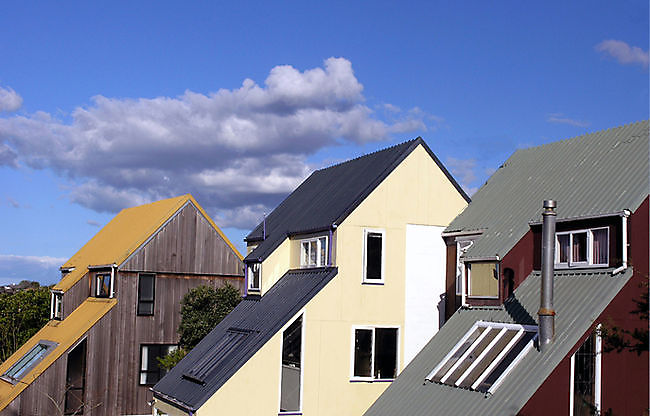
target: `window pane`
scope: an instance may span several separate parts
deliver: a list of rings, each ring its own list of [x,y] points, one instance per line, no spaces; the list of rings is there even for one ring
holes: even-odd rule
[[[300,411],[300,393],[301,371],[300,366],[302,317],[299,317],[284,331],[283,335],[281,395],[280,411]]]
[[[153,315],[154,313],[154,303],[150,301],[144,301],[138,303],[138,315]]]
[[[318,241],[314,240],[309,242],[310,246],[310,250],[309,265],[311,266],[315,266],[316,264],[317,255],[318,251],[317,246],[317,242]]]
[[[572,235],[573,240],[572,247],[572,262],[587,262],[587,235],[586,231],[581,233],[576,233]]]
[[[327,261],[326,257],[327,251],[327,238],[323,237],[319,239],[320,251],[320,257],[319,266],[323,266],[327,265]]]
[[[357,329],[355,332],[355,351],[354,372],[354,376],[361,377],[371,377],[371,365],[372,343],[372,330],[366,329]]]
[[[260,265],[259,263],[255,263],[250,266],[249,267],[249,287],[252,289],[259,289],[260,287]]]
[[[366,246],[366,279],[381,279],[382,277],[381,273],[382,255],[382,233],[367,233]]]
[[[575,354],[574,381],[574,416],[592,415],[595,408],[594,386],[595,382],[595,363],[596,355],[595,350],[594,333],[585,340],[585,341]]]
[[[569,236],[568,234],[564,234],[562,235],[558,235],[557,237],[559,245],[559,263],[567,263],[569,259]]]
[[[29,369],[44,357],[50,347],[49,345],[40,343],[35,346],[26,354],[19,361],[6,371],[5,375],[12,378],[16,379],[20,379]]]
[[[593,243],[592,247],[593,251],[593,264],[608,264],[608,253],[609,249],[608,238],[608,229],[597,229],[592,231],[593,237]]]
[[[155,278],[153,274],[139,274],[139,300],[143,300],[154,301],[154,280]]]
[[[104,274],[98,274],[96,277],[96,284],[97,286],[96,291],[97,297],[110,297],[110,285],[111,275],[108,273]]]
[[[308,265],[309,257],[309,243],[307,242],[302,242],[301,247],[301,265],[306,266]]]
[[[164,357],[170,350],[172,348],[176,347],[175,345],[163,344],[153,344],[149,345],[141,345],[141,359],[140,384],[147,385],[152,385],[156,383],[166,374],[165,370],[161,368],[158,359]]]
[[[485,297],[498,297],[498,277],[496,269],[496,263],[470,263],[470,296]]]
[[[374,377],[377,379],[391,379],[396,377],[397,365],[397,329],[377,328],[375,331],[375,354]]]

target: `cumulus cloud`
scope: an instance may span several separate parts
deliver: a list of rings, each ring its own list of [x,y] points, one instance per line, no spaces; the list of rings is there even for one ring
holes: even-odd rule
[[[607,55],[617,60],[620,64],[627,65],[632,64],[630,65],[638,64],[647,69],[650,61],[649,52],[642,49],[636,46],[631,46],[627,43],[623,41],[609,39],[611,40],[605,40],[596,45],[595,49],[605,55]]]
[[[0,112],[6,111],[7,112],[12,112],[18,110],[22,105],[23,101],[22,97],[11,88],[9,87],[6,88],[0,87]],[[1,156],[1,148],[0,150],[0,158]]]
[[[590,123],[585,121],[578,120],[567,117],[560,113],[552,113],[547,115],[547,122],[558,124],[565,124],[577,127],[588,127]]]
[[[247,78],[236,90],[223,89],[207,94],[188,91],[177,97],[121,99],[94,96],[89,106],[75,108],[68,123],[46,112],[0,118],[0,164],[53,170],[70,182],[69,195],[72,201],[100,212],[116,212],[122,208],[189,192],[193,193],[222,226],[253,227],[263,212],[268,212],[311,172],[307,157],[326,147],[343,143],[356,144],[386,140],[393,134],[426,128],[427,115],[421,112],[395,110],[389,120],[382,120],[366,105],[362,85],[355,76],[350,62],[342,58],[328,58],[322,67],[301,71],[287,65],[273,67],[262,86]]]
[[[5,284],[18,283],[22,280],[33,280],[45,285],[53,284],[59,280],[61,275],[58,268],[68,259],[45,256],[27,256],[0,254],[0,283]]]

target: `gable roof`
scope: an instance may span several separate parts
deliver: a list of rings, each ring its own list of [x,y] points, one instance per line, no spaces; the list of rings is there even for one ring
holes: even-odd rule
[[[468,260],[498,256],[502,259],[529,229],[529,223],[541,221],[541,205],[543,199],[555,199],[557,203],[557,220],[621,213],[625,209],[634,212],[649,193],[648,120],[639,122],[541,146],[518,150],[503,164],[473,196],[472,203],[449,224],[444,233],[480,231],[485,230],[464,256]]]
[[[199,344],[153,387],[154,396],[188,410],[195,411],[207,400],[231,377],[274,335],[320,291],[323,287],[337,275],[338,268],[325,268],[290,270],[262,297],[257,296],[244,298]]]
[[[4,362],[0,366],[0,375],[4,374],[8,369],[16,363],[28,352],[42,340],[53,342],[58,345],[41,360],[35,367],[29,370],[15,385],[0,379],[0,411],[8,405],[26,388],[35,380],[84,335],[87,331],[116,305],[117,299],[88,298],[63,321],[50,321]]]
[[[422,145],[434,161],[462,196],[469,202],[469,198],[459,185],[422,139],[418,138],[326,168],[315,171],[257,226],[245,239],[249,242],[260,241],[259,245],[246,257],[244,261],[262,261],[290,235],[328,230],[334,224],[339,225],[417,146]]]
[[[577,271],[555,271],[554,305],[557,314],[555,320],[556,338],[543,354],[534,348],[527,353],[505,378],[502,384],[490,395],[467,389],[425,381],[426,377],[474,324],[481,320],[485,321],[537,325],[537,312],[539,304],[540,272],[534,272],[515,290],[514,295],[500,307],[475,307],[470,309],[462,308],[458,310],[370,408],[365,414],[366,416],[405,414],[416,416],[423,415],[458,415],[479,414],[502,415],[517,414],[561,361],[566,357],[607,306],[633,275],[633,270],[629,267],[624,273],[611,276],[612,269]]]
[[[188,203],[193,204],[209,222],[241,260],[242,256],[190,194],[184,195],[122,210],[60,268],[75,268],[67,274],[54,286],[53,290],[67,291],[87,273],[88,266],[121,264],[140,247]]]

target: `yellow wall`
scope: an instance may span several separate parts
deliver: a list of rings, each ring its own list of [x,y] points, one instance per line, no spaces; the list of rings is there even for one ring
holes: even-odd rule
[[[497,264],[494,262],[471,262],[470,281],[470,292],[469,296],[486,297],[498,297],[498,275],[496,271]]]
[[[304,387],[302,405],[303,415],[361,415],[388,386],[389,382],[350,382],[352,358],[353,326],[399,326],[399,370],[403,369],[403,335],[404,321],[406,224],[446,226],[467,204],[420,145],[338,226],[335,241],[339,274],[304,307],[303,383]],[[268,342],[221,388],[199,409],[197,415],[227,414],[260,415],[277,414],[279,407],[282,332],[280,331]],[[385,285],[362,285],[362,277],[364,228],[383,229],[385,241]],[[262,264],[263,290],[267,290],[292,264],[291,243],[287,240]]]

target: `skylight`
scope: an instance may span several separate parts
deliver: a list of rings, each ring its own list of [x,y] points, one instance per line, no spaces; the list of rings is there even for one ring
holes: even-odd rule
[[[469,389],[486,393],[493,393],[509,373],[533,346],[534,342],[537,338],[537,326],[512,324],[478,321],[470,329],[435,368],[431,372],[426,379],[433,382]]]
[[[52,349],[58,345],[57,343],[44,340],[42,340],[31,349],[3,374],[2,377],[10,380],[13,382],[19,380],[38,364]]]

